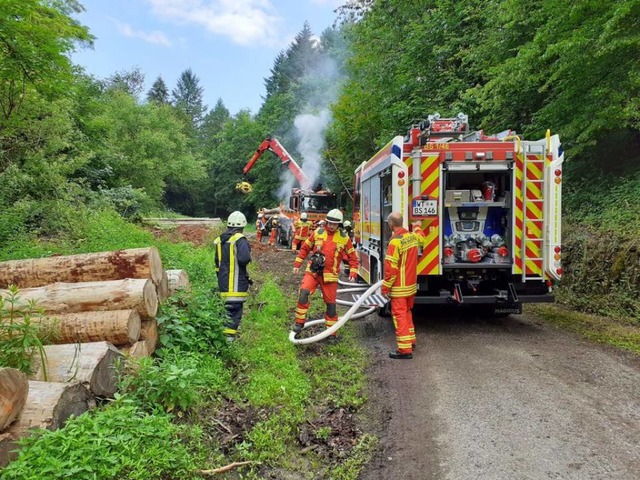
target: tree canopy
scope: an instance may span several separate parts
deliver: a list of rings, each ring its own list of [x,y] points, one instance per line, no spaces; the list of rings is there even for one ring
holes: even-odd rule
[[[134,202],[147,209],[166,208],[193,215],[223,215],[241,207],[249,217],[260,207],[271,207],[282,201],[284,172],[268,152],[249,174],[255,190],[246,196],[234,191],[243,167],[264,138],[275,135],[299,163],[304,164],[308,136],[314,133],[323,184],[338,192],[351,186],[354,169],[394,136],[404,134],[411,124],[436,111],[446,116],[467,112],[473,127],[495,132],[511,128],[529,138],[542,138],[548,128],[560,134],[570,159],[565,171],[585,180],[569,186],[598,181],[598,174],[634,174],[639,167],[640,93],[640,1],[628,0],[614,2],[534,0],[352,0],[339,7],[336,25],[316,36],[306,21],[291,43],[276,56],[267,78],[262,106],[255,115],[247,111],[230,112],[221,97],[210,111],[204,103],[204,90],[196,73],[188,67],[171,88],[159,74],[143,99],[144,72],[137,68],[96,79],[72,64],[68,55],[77,48],[91,47],[93,36],[73,18],[84,9],[76,0],[25,0],[18,2],[0,2],[0,205],[3,215],[18,215],[27,225],[42,226],[61,205],[97,202],[117,205]]]

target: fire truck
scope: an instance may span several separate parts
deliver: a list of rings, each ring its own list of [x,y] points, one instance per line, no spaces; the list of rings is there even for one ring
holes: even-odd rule
[[[251,158],[243,169],[243,180],[237,183],[236,190],[246,194],[252,192],[252,186],[247,180],[247,175],[264,152],[269,151],[276,155],[281,160],[281,165],[287,167],[295,177],[300,187],[292,188],[288,200],[288,205],[281,205],[273,209],[264,210],[267,215],[277,215],[279,219],[277,237],[279,243],[290,246],[294,232],[293,225],[303,212],[307,213],[307,218],[315,224],[326,217],[326,213],[335,208],[337,204],[337,198],[336,194],[317,185],[313,186],[311,181],[294,159],[276,138],[266,137],[261,143]]]
[[[355,172],[354,219],[355,244],[360,263],[360,277],[372,284],[384,277],[384,257],[391,233],[386,222],[388,214],[396,210],[403,214],[405,228],[411,229],[417,221],[425,234],[419,254],[417,304],[486,305],[494,315],[521,313],[523,302],[553,302],[552,288],[561,278],[561,192],[564,154],[558,135],[547,134],[544,139],[527,142],[510,130],[488,136],[482,131],[469,131],[468,116],[460,114],[453,118],[441,118],[437,113],[410,127],[406,136],[396,136],[370,159],[358,166]]]

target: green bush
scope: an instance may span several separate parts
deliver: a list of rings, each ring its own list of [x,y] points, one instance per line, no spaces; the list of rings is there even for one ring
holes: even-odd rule
[[[18,237],[22,238],[26,232],[26,219],[28,214],[23,204],[19,204],[6,209],[0,210],[0,245],[6,244],[10,241]]]
[[[19,292],[16,286],[10,286],[6,296],[0,295],[0,367],[6,367],[15,368],[27,374],[32,373],[32,361],[35,355],[39,355],[43,360],[45,356],[43,346],[52,336],[52,331],[38,322],[33,322],[33,318],[42,315],[42,311],[36,308],[35,304],[31,302],[25,306],[19,306]],[[45,362],[42,362],[43,368],[45,368]],[[46,378],[46,369],[44,373]]]
[[[91,192],[89,203],[95,208],[102,210],[107,209],[112,209],[125,219],[136,220],[140,220],[144,211],[149,208],[152,203],[143,189],[136,189],[130,186],[107,189],[101,189],[96,192]]]
[[[215,354],[226,350],[227,344],[222,332],[225,318],[224,306],[218,295],[214,293],[201,291],[195,291],[191,293],[185,293],[173,296],[161,307],[161,313],[157,316],[161,350],[157,353],[163,356],[165,351],[176,349],[183,351],[197,352]]]
[[[172,424],[169,415],[149,415],[131,405],[116,403],[102,410],[90,412],[69,420],[64,428],[54,431],[40,430],[20,441],[21,448],[17,458],[0,475],[3,480],[54,480],[59,479],[88,480],[116,478],[122,480],[181,479],[193,478],[197,454],[187,445],[196,445],[199,433],[197,429]]]
[[[208,355],[176,350],[165,351],[162,359],[145,357],[133,362],[132,368],[121,376],[119,384],[120,390],[119,398],[125,398],[129,401],[134,403],[143,411],[156,413],[177,412],[181,415],[185,411],[197,404],[223,390],[229,381],[229,373],[221,360]]]

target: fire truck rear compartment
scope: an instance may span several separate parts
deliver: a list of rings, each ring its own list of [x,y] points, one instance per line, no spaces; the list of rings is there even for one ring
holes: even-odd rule
[[[462,268],[454,267],[445,268],[442,275],[434,276],[418,276],[418,293],[415,299],[416,304],[490,304],[509,313],[521,313],[521,303],[540,303],[553,302],[554,298],[545,282],[522,281],[522,276],[511,274],[511,265],[507,268],[501,265],[466,265]]]

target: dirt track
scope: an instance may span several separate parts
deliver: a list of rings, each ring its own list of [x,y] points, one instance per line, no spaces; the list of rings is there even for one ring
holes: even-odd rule
[[[395,347],[391,320],[374,315],[351,322],[363,344],[370,352],[368,404],[360,419],[360,430],[378,435],[380,442],[376,455],[360,476],[360,480],[401,479],[405,480],[592,479],[604,480],[640,478],[640,357],[590,343],[526,316],[514,316],[503,319],[484,319],[469,315],[452,316],[450,312],[416,312],[417,349],[413,360],[390,360],[387,353]],[[291,274],[292,252],[256,244],[252,240],[253,258],[287,291],[296,291],[300,278]]]
[[[381,439],[381,448],[374,460],[359,478],[363,480],[402,478],[408,480],[439,479],[640,479],[640,359],[592,344],[531,319],[515,316],[498,320],[469,316],[451,318],[438,313],[429,318],[417,311],[417,351],[413,360],[391,360],[386,356],[395,343],[390,320],[372,316],[357,325],[363,343],[371,350],[370,399],[367,414],[369,426]]]

